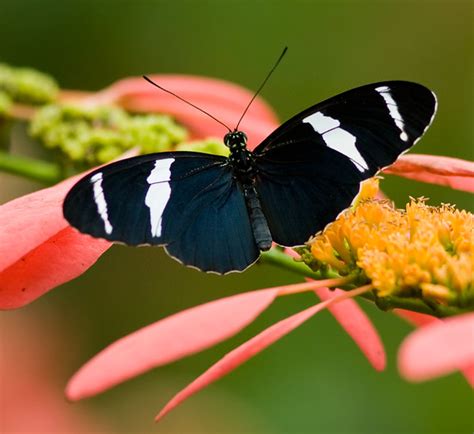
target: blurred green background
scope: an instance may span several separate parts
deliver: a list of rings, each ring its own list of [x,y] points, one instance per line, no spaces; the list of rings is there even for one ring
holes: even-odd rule
[[[0,61],[19,66],[31,66],[54,75],[65,89],[98,90],[123,77],[148,73],[181,73],[214,76],[255,89],[285,44],[289,46],[289,53],[262,94],[284,120],[304,108],[337,93],[365,83],[391,79],[415,80],[433,89],[439,97],[439,112],[432,126],[415,151],[473,159],[473,51],[473,3],[469,1],[343,1],[109,0],[0,0]],[[222,355],[269,324],[315,302],[312,296],[302,295],[278,300],[257,322],[236,337],[208,351],[139,377],[101,396],[73,405],[101,419],[111,432],[212,433],[465,433],[474,431],[472,392],[460,374],[422,384],[410,384],[399,378],[395,365],[398,346],[411,328],[392,314],[384,314],[369,304],[362,303],[380,331],[388,353],[388,370],[376,374],[330,315],[325,311],[223,380],[192,398],[157,426],[152,425],[152,416],[173,394],[197,376]],[[57,371],[54,380],[60,387],[82,363],[112,341],[138,328],[190,306],[234,293],[297,281],[294,276],[267,266],[255,266],[244,274],[225,277],[209,276],[180,266],[158,249],[136,249],[114,246],[85,275],[57,289],[20,312],[1,313],[4,317],[33,316],[38,322],[61,330],[62,350],[56,355]],[[387,177],[381,187],[401,206],[411,196],[428,196],[433,204],[448,202],[473,210],[472,196],[444,188]],[[4,201],[39,187],[35,184],[0,173],[0,201]]]

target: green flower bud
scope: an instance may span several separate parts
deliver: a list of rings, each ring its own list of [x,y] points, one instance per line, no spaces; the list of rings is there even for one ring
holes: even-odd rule
[[[0,64],[0,91],[7,93],[10,98],[15,102],[31,104],[43,104],[51,102],[55,100],[59,89],[57,83],[51,76],[30,68],[17,68],[11,67],[5,64]]]

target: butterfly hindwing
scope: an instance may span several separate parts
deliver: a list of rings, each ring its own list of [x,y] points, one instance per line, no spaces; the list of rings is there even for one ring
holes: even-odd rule
[[[227,170],[224,176],[212,187],[213,194],[207,194],[206,202],[188,223],[185,227],[180,237],[166,246],[166,251],[171,255],[187,265],[192,265],[200,270],[224,274],[230,271],[242,271],[258,259],[260,252],[255,242],[245,201],[240,185],[233,178],[231,170]]]
[[[361,181],[373,176],[381,169],[391,164],[420,138],[432,120],[436,109],[436,100],[434,94],[423,86],[408,82],[394,81],[368,85],[348,91],[307,109],[285,123],[276,130],[255,149],[254,154],[258,165],[257,189],[274,241],[285,246],[300,245],[336,218],[338,214],[349,206],[359,190]]]
[[[258,258],[259,253],[254,241],[243,195],[232,176],[232,172],[224,157],[192,152],[171,152],[140,156],[110,164],[89,174],[73,187],[67,196],[63,207],[65,217],[71,224],[82,232],[112,241],[118,241],[130,245],[167,245],[170,254],[185,264],[207,271],[225,272],[244,269]]]

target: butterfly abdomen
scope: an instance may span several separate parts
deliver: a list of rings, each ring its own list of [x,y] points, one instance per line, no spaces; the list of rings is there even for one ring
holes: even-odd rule
[[[255,180],[257,173],[257,169],[254,157],[251,151],[247,150],[246,143],[247,139],[245,133],[238,131],[228,132],[224,138],[224,142],[230,148],[229,162],[232,168],[234,178],[243,191],[252,231],[254,237],[255,243],[260,251],[266,251],[270,249],[272,244],[272,238],[268,224],[262,209],[258,194],[255,188]]]
[[[247,208],[249,212],[250,221],[255,241],[260,251],[266,251],[270,249],[272,244],[272,238],[267,221],[263,213],[257,193],[254,187],[250,186],[244,186],[244,192]]]

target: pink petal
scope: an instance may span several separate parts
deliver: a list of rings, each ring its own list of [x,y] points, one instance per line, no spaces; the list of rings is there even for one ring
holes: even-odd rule
[[[394,313],[403,318],[410,323],[415,326],[419,327],[423,327],[430,324],[437,323],[442,323],[442,320],[439,319],[430,315],[414,312],[402,309],[393,309]],[[474,388],[474,364],[465,367],[461,368],[461,371],[468,382]]]
[[[223,80],[200,76],[184,75],[155,74],[148,76],[153,80],[162,86],[178,94],[185,99],[190,99],[192,103],[196,103],[193,99],[206,101],[220,105],[224,105],[235,110],[241,110],[246,107],[253,95],[253,91],[250,91],[239,85]],[[132,100],[136,97],[153,95],[161,92],[148,83],[141,77],[124,78],[100,92],[101,97],[114,102],[127,101]],[[253,114],[260,119],[275,122],[277,120],[273,111],[262,99],[257,97],[252,104]],[[177,101],[176,98],[163,92],[163,94],[169,96],[171,101]],[[158,100],[153,102],[161,106]]]
[[[402,344],[399,353],[398,364],[401,375],[410,381],[422,381],[451,373],[456,370],[465,368],[469,378],[471,381],[474,362],[474,313],[469,313],[427,325],[417,330],[408,336]]]
[[[448,157],[430,155],[408,154],[400,157],[395,164],[384,170],[384,173],[397,175],[403,177],[424,182],[448,186],[454,189],[470,192],[474,192],[474,162]]]
[[[437,322],[441,322],[440,319],[427,314],[424,314],[403,309],[394,309],[393,312],[411,324],[415,326],[420,327]]]
[[[77,400],[97,394],[146,371],[182,358],[212,346],[235,334],[251,322],[270,305],[277,295],[280,288],[270,288],[241,294],[214,301],[180,312],[141,329],[117,341],[105,349],[84,365],[71,379],[66,390],[67,397],[72,400]]]
[[[230,352],[185,388],[172,398],[156,417],[156,421],[160,419],[185,400],[210,384],[216,381],[230,372],[265,349],[276,341],[280,339],[317,313],[333,303],[341,301],[359,294],[359,290],[364,291],[364,287],[359,289],[343,293],[342,295],[320,303],[307,309],[278,322]]]
[[[62,182],[52,187],[31,193],[0,206],[0,246],[2,253],[0,257],[0,309],[14,309],[31,302],[54,287],[80,275],[96,261],[109,247],[110,243],[80,234],[70,227],[62,215],[62,202],[67,192],[82,174]]]
[[[13,200],[0,206],[0,246],[2,253],[0,257],[0,272],[11,266],[25,255],[30,252],[32,248],[45,242],[60,231],[68,226],[62,215],[62,202],[67,192],[79,178],[75,176],[52,187],[40,190]]]
[[[464,376],[472,388],[474,388],[474,363],[470,363],[467,367],[461,369],[462,372]]]
[[[66,227],[38,246],[25,255],[18,261],[0,273],[0,309],[13,309],[21,307],[38,298],[51,289],[80,275],[95,263],[100,256],[109,248],[110,244],[104,240],[96,240],[81,234],[71,227]]]
[[[172,96],[154,87],[142,78],[127,78],[116,83],[92,97],[94,101],[108,103],[115,102],[130,110],[148,112],[152,111],[171,114],[188,127],[195,137],[201,137],[212,136],[223,137],[227,130],[221,125],[210,118]],[[233,129],[253,95],[253,93],[242,87],[225,81],[204,77],[180,75],[150,75],[151,79],[211,114]],[[278,126],[278,122],[273,110],[258,96],[250,108],[239,128],[246,132],[249,137],[249,143],[251,147],[256,145]]]
[[[328,307],[328,309],[344,329],[359,347],[368,360],[376,370],[381,371],[385,369],[386,363],[386,357],[384,347],[379,335],[373,324],[365,313],[353,299],[348,299]],[[320,288],[315,290],[316,294],[320,297],[321,300],[326,300],[344,293],[344,291],[337,289],[332,291],[327,288]]]
[[[373,324],[365,313],[353,299],[348,299],[344,301],[330,306],[327,308],[343,328],[360,348],[362,352],[376,370],[381,371],[385,369],[386,363],[386,357],[383,344]],[[338,289],[332,291],[327,288],[314,289],[319,298],[324,301],[343,293],[344,292]],[[285,253],[295,258],[300,257],[292,248],[286,248]],[[306,279],[308,282],[312,279]]]

